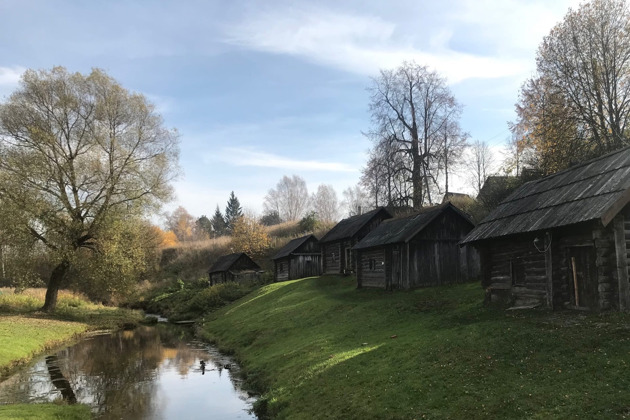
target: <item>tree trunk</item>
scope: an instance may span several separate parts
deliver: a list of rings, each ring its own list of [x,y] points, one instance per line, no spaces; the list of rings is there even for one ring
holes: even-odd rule
[[[58,293],[61,283],[70,267],[70,263],[67,259],[63,259],[53,270],[50,277],[46,293],[44,306],[40,310],[47,312],[54,312],[57,303],[57,299]]]

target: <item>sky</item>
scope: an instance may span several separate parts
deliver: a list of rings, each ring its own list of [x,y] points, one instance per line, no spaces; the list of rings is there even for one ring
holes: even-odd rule
[[[126,89],[144,94],[156,107],[168,127],[179,130],[181,177],[174,183],[176,198],[164,208],[168,211],[182,205],[195,217],[212,215],[218,204],[222,211],[232,190],[246,210],[261,214],[265,195],[285,175],[300,175],[313,193],[321,183],[333,185],[340,201],[343,190],[358,183],[371,143],[362,133],[370,129],[368,88],[379,72],[412,60],[440,73],[463,108],[460,125],[474,140],[487,141],[497,153],[510,135],[507,122],[515,119],[514,109],[520,85],[535,72],[535,53],[544,36],[564,17],[570,7],[576,8],[581,3],[574,0],[390,0],[335,1],[265,0],[166,1],[152,0],[67,1],[55,0],[0,0],[0,102],[16,89],[24,69],[48,69],[59,65],[85,74],[95,67],[103,69]],[[462,172],[453,189],[472,192]]]

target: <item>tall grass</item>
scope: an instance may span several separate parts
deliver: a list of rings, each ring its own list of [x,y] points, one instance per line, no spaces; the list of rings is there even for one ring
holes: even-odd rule
[[[83,294],[65,290],[59,290],[56,310],[51,314],[37,312],[44,304],[46,289],[42,288],[30,288],[18,293],[9,288],[0,288],[0,315],[18,315],[18,314],[71,321],[87,323],[93,328],[114,329],[137,324],[142,320],[143,316],[140,312],[127,309],[106,306],[91,302]]]

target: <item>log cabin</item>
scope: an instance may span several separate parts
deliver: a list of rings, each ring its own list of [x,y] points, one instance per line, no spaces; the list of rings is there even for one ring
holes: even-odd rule
[[[522,185],[498,205],[461,243],[474,245],[480,251],[482,284],[488,301],[505,301],[515,307],[580,308],[597,311],[612,309],[629,310],[630,296],[628,284],[628,258],[630,247],[630,148],[626,148],[580,164],[552,175]]]
[[[380,224],[384,220],[393,217],[385,208],[380,207],[369,212],[344,219],[332,228],[320,241],[320,245],[322,253],[322,270],[323,274],[345,274],[354,272],[356,267],[356,261],[351,250],[359,241]]]
[[[277,282],[321,275],[321,256],[319,242],[317,238],[312,234],[291,240],[272,257],[274,264],[274,280]]]
[[[222,256],[216,261],[208,271],[210,285],[229,282],[238,282],[259,281],[263,271],[260,266],[244,253],[234,253],[228,255]]]
[[[475,275],[473,269],[476,265],[475,251],[468,247],[459,248],[458,243],[474,228],[471,218],[449,202],[440,205],[423,209],[419,212],[410,216],[386,220],[359,242],[353,249],[357,256],[357,287],[375,287],[387,289],[406,289],[464,282]]]

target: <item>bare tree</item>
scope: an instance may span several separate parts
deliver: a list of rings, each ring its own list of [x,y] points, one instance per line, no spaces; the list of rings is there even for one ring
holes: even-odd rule
[[[263,205],[265,213],[277,212],[283,220],[288,221],[298,220],[303,217],[308,208],[309,202],[309,195],[305,180],[295,174],[291,177],[285,176],[278,182],[275,189],[270,189],[265,197]]]
[[[82,249],[97,251],[101,234],[112,220],[149,213],[171,196],[170,182],[177,173],[178,137],[176,132],[164,128],[162,119],[144,96],[129,92],[100,70],[93,70],[89,75],[73,74],[60,67],[47,71],[25,71],[20,86],[0,108],[0,201],[20,213],[15,228],[25,230],[35,239],[45,245],[55,265],[50,277],[43,310],[52,312],[56,306],[58,291],[63,279]]]
[[[440,145],[440,152],[438,155],[438,161],[439,169],[444,175],[444,193],[450,192],[449,185],[449,176],[462,162],[462,156],[467,146],[468,134],[462,131],[458,122],[458,118],[452,118],[448,121],[446,121],[441,132],[442,142]],[[452,114],[455,116],[460,114]]]
[[[478,195],[485,181],[490,174],[492,170],[494,162],[494,158],[491,150],[486,142],[475,140],[470,149],[471,158],[468,161],[468,168],[470,172],[470,178],[473,186],[477,194]]]
[[[380,139],[387,138],[395,144],[398,152],[407,155],[409,163],[406,167],[412,187],[412,200],[414,208],[420,208],[424,202],[432,203],[430,184],[437,182],[437,174],[439,149],[444,137],[440,135],[448,123],[458,119],[461,108],[446,85],[446,81],[435,72],[413,62],[405,62],[395,70],[381,70],[379,77],[373,80],[373,84],[370,90],[371,94],[370,109],[374,126],[372,138]]]
[[[348,216],[354,216],[362,213],[371,209],[372,206],[370,206],[368,194],[359,185],[353,187],[349,187],[342,193],[344,198],[342,202],[342,206],[347,210]]]
[[[392,206],[408,206],[412,197],[412,186],[410,182],[408,167],[408,155],[400,153],[397,145],[394,139],[390,136],[380,137],[380,140],[374,140],[375,146],[371,149],[369,159],[366,166],[362,171],[361,184],[367,191],[371,199],[371,203],[375,208],[381,205]]]
[[[339,214],[339,206],[336,193],[332,185],[325,185],[323,184],[318,186],[317,192],[311,196],[311,205],[313,210],[316,214],[319,221],[326,222],[333,222],[338,220]]]

